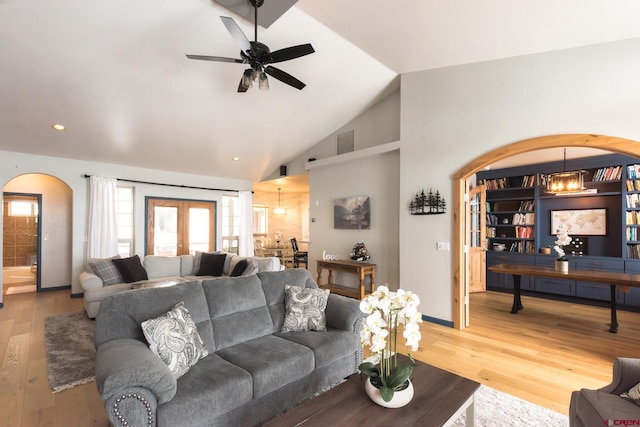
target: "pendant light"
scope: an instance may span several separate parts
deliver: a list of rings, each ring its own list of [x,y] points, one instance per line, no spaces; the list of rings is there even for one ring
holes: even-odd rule
[[[563,172],[554,173],[547,175],[547,192],[555,194],[570,194],[584,191],[585,189],[583,181],[584,175],[587,172],[583,170],[567,171],[566,168],[566,147],[564,149]]]
[[[278,188],[278,207],[276,208],[274,208],[273,213],[276,215],[285,215],[286,213],[286,209],[281,207],[280,201],[281,202],[280,196],[281,188]]]

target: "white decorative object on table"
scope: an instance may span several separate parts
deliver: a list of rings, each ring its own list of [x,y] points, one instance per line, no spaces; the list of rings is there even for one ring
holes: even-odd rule
[[[369,346],[372,356],[380,365],[375,365],[368,361],[361,364],[358,369],[369,378],[365,386],[368,395],[377,404],[387,407],[398,407],[406,405],[413,396],[413,387],[409,380],[412,370],[412,365],[397,365],[397,346],[398,324],[404,324],[403,336],[406,340],[405,345],[413,351],[417,350],[421,335],[418,323],[422,323],[422,315],[417,309],[419,302],[418,296],[409,291],[400,289],[396,292],[390,292],[387,286],[381,286],[371,294],[364,298],[360,304],[361,311],[368,315],[365,319],[361,332],[362,345]],[[406,390],[409,396],[404,398],[397,395]],[[413,360],[409,351],[408,356]]]
[[[568,272],[569,260],[565,256],[565,252],[563,247],[571,243],[572,239],[569,235],[565,224],[561,223],[558,227],[557,240],[555,241],[554,250],[557,252],[558,256],[555,263],[555,270],[562,272]]]

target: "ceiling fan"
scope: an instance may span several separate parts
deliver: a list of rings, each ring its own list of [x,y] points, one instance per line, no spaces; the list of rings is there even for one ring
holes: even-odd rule
[[[265,0],[248,0],[254,6],[254,41],[249,41],[232,17],[220,17],[232,37],[241,48],[239,59],[218,56],[186,55],[190,59],[248,64],[250,68],[245,69],[238,87],[238,91],[243,93],[253,86],[253,81],[257,79],[261,90],[268,90],[269,86],[267,74],[299,90],[303,89],[307,85],[291,75],[269,64],[281,62],[301,57],[315,52],[311,44],[306,44],[289,47],[272,52],[265,44],[258,42],[258,8],[263,4]]]

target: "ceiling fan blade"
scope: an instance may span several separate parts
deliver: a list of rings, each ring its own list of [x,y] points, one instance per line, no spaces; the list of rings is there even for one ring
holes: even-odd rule
[[[304,44],[281,49],[270,53],[270,58],[266,63],[276,63],[293,59],[301,57],[315,52],[311,44]]]
[[[265,73],[297,89],[301,90],[307,85],[302,82],[289,74],[277,68],[270,66],[264,68]]]
[[[241,59],[238,59],[225,57],[211,56],[198,55],[194,55],[186,54],[187,58],[191,59],[202,60],[210,61],[225,62],[238,63],[242,63],[245,62]]]
[[[220,16],[221,19],[232,37],[241,48],[242,52],[248,52],[253,50],[250,43],[246,36],[242,31],[235,21],[230,17]]]
[[[238,86],[237,92],[240,93],[246,93],[248,89],[248,88],[243,86],[242,81],[242,77]]]

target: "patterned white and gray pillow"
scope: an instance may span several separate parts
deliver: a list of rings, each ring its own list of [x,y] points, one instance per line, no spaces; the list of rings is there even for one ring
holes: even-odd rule
[[[123,283],[123,279],[119,271],[116,266],[112,261],[112,259],[118,259],[121,257],[118,255],[112,258],[102,259],[94,259],[89,261],[88,265],[98,277],[102,280],[104,285],[111,285],[121,283]]]
[[[149,343],[150,350],[165,362],[176,379],[180,378],[184,374],[201,359],[208,355],[208,351],[199,334],[196,326],[183,302],[179,302],[168,312],[154,319],[146,320],[141,324],[145,338]]]
[[[285,315],[282,328],[282,332],[297,331],[326,331],[326,322],[325,311],[330,290],[326,289],[306,288],[295,286],[285,285]]]
[[[640,405],[640,383],[634,386],[629,390],[628,391],[621,394],[620,393],[620,397],[624,398],[638,405]]]

